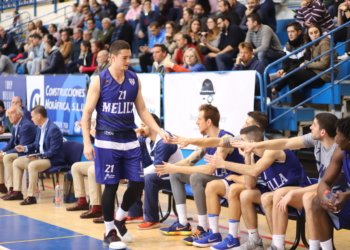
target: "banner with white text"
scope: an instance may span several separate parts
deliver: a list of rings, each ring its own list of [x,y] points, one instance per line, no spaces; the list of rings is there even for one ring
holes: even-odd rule
[[[0,80],[0,89],[1,97],[0,99],[4,102],[5,106],[5,109],[8,109],[11,105],[11,99],[15,96],[21,97],[23,105],[26,106],[26,76],[22,75],[1,75]]]
[[[253,110],[254,102],[255,79],[256,71],[235,71],[222,74],[210,72],[206,73],[186,73],[166,74],[164,82],[164,115],[165,129],[170,132],[183,137],[192,138],[198,138],[202,137],[201,132],[196,124],[200,105],[205,104],[211,104],[217,107],[220,113],[220,120],[219,127],[236,135],[238,134],[244,123],[248,112]],[[189,149],[195,148],[190,145]]]
[[[86,75],[46,75],[44,76],[27,76],[27,88],[28,108],[32,108],[38,105],[43,105],[46,109],[50,120],[54,121],[61,130],[64,135],[82,135],[80,123],[86,98]]]

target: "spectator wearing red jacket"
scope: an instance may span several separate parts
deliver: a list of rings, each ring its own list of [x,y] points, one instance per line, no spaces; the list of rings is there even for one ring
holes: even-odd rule
[[[177,48],[174,53],[174,57],[173,59],[177,64],[182,65],[184,64],[183,59],[184,52],[189,48],[195,48],[198,53],[201,59],[201,61],[204,61],[204,57],[200,51],[192,42],[192,41],[191,37],[187,34],[178,34],[176,37],[176,42]]]
[[[85,73],[89,75],[93,75],[91,74],[96,70],[98,66],[97,57],[98,52],[104,49],[104,44],[100,41],[96,41],[92,43],[91,47],[91,51],[93,54],[91,65],[86,67],[84,66],[80,66],[79,68],[79,72],[81,73]]]

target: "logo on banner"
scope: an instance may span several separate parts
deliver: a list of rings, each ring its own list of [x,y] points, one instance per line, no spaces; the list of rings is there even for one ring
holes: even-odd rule
[[[135,84],[135,79],[129,79],[130,84],[133,85]]]
[[[211,104],[213,101],[214,100],[213,95],[215,95],[213,84],[211,80],[209,79],[205,79],[202,85],[200,95],[208,95],[207,100],[208,104]],[[202,99],[205,100],[205,98]]]
[[[42,76],[28,76],[26,77],[27,81],[27,95],[28,107],[30,111],[33,107],[40,105],[44,105],[45,98],[44,91],[44,77]]]

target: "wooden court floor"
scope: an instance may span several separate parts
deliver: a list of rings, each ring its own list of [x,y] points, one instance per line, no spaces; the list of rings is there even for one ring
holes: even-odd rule
[[[85,250],[97,250],[102,249],[106,250],[109,248],[103,246],[101,241],[104,231],[104,224],[94,224],[91,219],[80,219],[79,216],[83,211],[72,212],[68,212],[64,209],[73,204],[64,204],[62,208],[56,209],[52,201],[53,197],[53,191],[51,179],[45,179],[45,191],[41,193],[41,198],[36,205],[24,206],[20,206],[18,201],[6,201],[0,200],[0,249],[9,249],[16,250],[23,249],[56,250],[60,249]],[[146,230],[138,230],[135,224],[128,224],[127,227],[130,231],[134,240],[132,243],[128,243],[128,249],[139,250],[147,249],[156,250],[182,250],[199,249],[193,246],[187,246],[181,242],[183,236],[164,236],[159,233],[158,229]],[[346,231],[335,232],[335,244],[338,249],[350,249],[350,243],[347,238],[350,232]],[[267,249],[271,242],[271,236],[268,230],[264,216],[259,216],[259,232]],[[220,219],[220,230],[224,238],[228,231],[228,227],[227,208],[222,208]],[[294,239],[295,223],[290,220],[286,239],[287,243],[285,248],[289,249]],[[188,199],[188,216],[196,220],[196,211],[194,202]],[[247,231],[242,221],[241,223],[241,243],[245,242],[247,238]],[[166,211],[167,201],[167,197],[160,193],[160,200],[163,210]],[[172,215],[162,224],[166,226],[170,225],[176,220],[176,216]],[[118,193],[119,202],[121,199],[126,187],[121,184]],[[191,222],[193,229],[197,226],[196,221]],[[306,249],[302,245],[297,249]]]

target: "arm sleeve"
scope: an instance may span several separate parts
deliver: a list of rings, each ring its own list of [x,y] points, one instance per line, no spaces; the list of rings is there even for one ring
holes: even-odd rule
[[[330,63],[330,53],[328,53],[326,54],[318,59],[318,60],[311,62],[309,65],[305,66],[309,69],[325,70],[329,67]],[[330,47],[331,46],[327,43],[324,43],[320,45],[321,47],[321,54],[325,53],[325,52],[329,51]]]
[[[256,54],[263,51],[267,51],[267,50],[269,47],[270,43],[272,39],[272,30],[264,28],[261,35],[262,35],[262,39],[261,44],[260,46],[256,48],[254,53]],[[262,27],[264,27],[263,25]]]
[[[40,74],[42,74],[55,73],[55,69],[57,68],[58,59],[56,53],[55,53],[51,56],[53,57],[51,61],[51,64],[47,66],[47,67],[40,71]]]
[[[42,156],[44,158],[51,158],[55,156],[60,149],[60,144],[63,142],[62,135],[61,131],[57,128],[54,128],[51,134],[49,150],[45,152],[44,153]]]
[[[319,23],[325,16],[325,8],[322,4],[317,1],[314,1],[313,4],[312,8],[303,7],[303,12],[305,19],[305,21],[307,21],[311,23]]]
[[[94,72],[97,68],[98,66],[84,67],[83,65],[82,70],[82,72]]]
[[[164,143],[162,140],[158,142],[154,151],[154,160],[153,165],[160,165],[164,164],[161,162],[168,162],[170,157],[175,153],[177,149],[177,145],[168,144]]]
[[[179,65],[175,64],[174,65],[172,68],[174,72],[191,72],[191,70],[185,68]]]
[[[198,63],[194,65],[190,70],[192,72],[199,72],[206,71],[206,70],[203,64]]]
[[[74,45],[70,42],[71,43],[68,43],[64,45],[63,46],[62,50],[61,52],[64,58],[67,58],[69,56],[73,46]]]
[[[30,126],[23,126],[24,130],[20,132],[22,136],[20,138],[19,145],[27,145],[31,143],[33,143],[33,141],[35,138],[36,133],[36,129]],[[18,152],[15,148],[9,149],[11,150],[6,151],[6,153],[18,153]],[[10,144],[9,142],[8,146]],[[5,151],[4,149],[3,151]]]
[[[301,138],[305,146],[305,147],[309,148],[311,147],[315,147],[316,143],[317,143],[316,140],[313,139],[311,133],[308,133],[308,134],[301,136]]]

